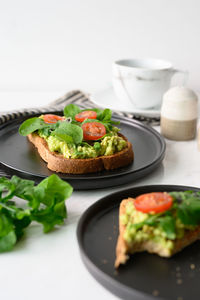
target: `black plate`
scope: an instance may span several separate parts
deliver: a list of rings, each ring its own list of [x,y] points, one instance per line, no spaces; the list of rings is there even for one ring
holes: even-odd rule
[[[158,166],[164,157],[165,149],[165,143],[163,138],[155,130],[136,121],[120,117],[112,119],[120,122],[121,131],[130,141],[133,145],[135,156],[134,163],[127,167],[125,167],[111,171],[104,171],[92,174],[76,175],[71,175],[59,173],[61,178],[68,181],[76,189],[89,189],[102,188],[124,184],[139,178],[145,176]],[[51,175],[53,172],[48,169],[45,162],[40,157],[34,146],[24,137],[20,136],[18,132],[19,125],[27,118],[23,117],[5,124],[0,131],[0,143],[1,147],[0,156],[0,161],[2,164],[11,175],[15,174],[25,178],[32,179],[38,182],[47,176]],[[58,114],[62,112],[54,112]]]
[[[157,191],[182,191],[189,190],[200,191],[198,188],[168,185],[156,185],[154,186],[144,186],[121,191],[110,195],[103,198],[91,206],[82,216],[79,222],[77,230],[77,234],[81,255],[84,263],[92,275],[104,286],[112,292],[123,299],[147,300],[152,299],[157,299],[184,300],[199,299],[200,291],[200,241],[195,242],[171,258],[162,258],[156,255],[145,253],[145,252],[132,255],[124,266],[120,266],[117,272],[114,268],[115,254],[115,250],[118,234],[118,221],[119,205],[122,199],[132,196],[134,197],[143,193]]]

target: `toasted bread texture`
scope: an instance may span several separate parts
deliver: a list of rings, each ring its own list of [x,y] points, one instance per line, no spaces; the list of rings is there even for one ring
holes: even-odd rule
[[[49,150],[47,142],[36,133],[32,133],[27,136],[29,141],[34,144],[38,151],[42,159],[47,163],[47,167],[51,170],[57,172],[72,174],[84,174],[98,172],[104,170],[110,170],[119,168],[130,164],[133,162],[134,156],[132,145],[123,135],[119,134],[122,137],[127,141],[127,147],[123,149],[123,150],[112,155],[106,156],[101,156],[94,158],[82,159],[78,159],[66,158],[61,154],[56,152],[52,152]]]
[[[116,249],[116,254],[115,267],[118,268],[121,264],[125,264],[129,257],[129,255],[137,252],[141,252],[146,251],[150,253],[154,253],[160,256],[165,257],[170,257],[192,243],[200,238],[200,225],[194,230],[185,230],[185,234],[184,234],[183,238],[175,240],[173,249],[171,252],[162,245],[151,240],[143,242],[133,242],[130,246],[124,239],[124,234],[126,227],[120,220],[120,216],[124,215],[126,211],[126,207],[127,203],[134,200],[133,198],[129,198],[123,200],[120,205],[119,214],[119,234]]]

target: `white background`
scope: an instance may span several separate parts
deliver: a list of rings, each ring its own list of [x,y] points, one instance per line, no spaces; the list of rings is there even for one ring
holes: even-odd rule
[[[200,91],[199,83],[200,73],[199,67],[200,43],[200,1],[195,0],[72,0],[0,0],[0,111],[16,108],[44,105],[72,89],[82,89],[87,92],[92,92],[103,89],[107,84],[111,83],[111,64],[115,59],[130,57],[154,57],[172,61],[175,67],[188,70],[190,74],[188,86],[196,91]],[[103,196],[120,189],[139,185],[152,184],[177,184],[199,186],[199,172],[200,158],[196,140],[188,142],[175,142],[167,141],[167,149],[165,158],[162,165],[154,172],[145,178],[122,187],[110,188],[93,191],[76,191],[67,202],[69,217],[62,228],[47,235],[42,234],[40,227],[31,226],[24,237],[12,252],[0,254],[0,265],[1,297],[5,300],[68,299],[92,299],[104,300],[117,298],[95,281],[86,269],[81,260],[76,237],[76,227],[81,214],[93,203]]]
[[[160,58],[172,61],[175,67],[189,70],[190,76],[188,85],[196,91],[200,91],[199,84],[200,73],[199,69],[200,27],[200,2],[196,0],[73,0],[17,0],[0,0],[0,89],[1,95],[0,104],[3,111],[5,101],[10,104],[9,108],[24,106],[33,106],[33,104],[45,104],[73,88],[83,89],[88,92],[103,88],[106,84],[111,82],[111,65],[114,60],[127,57],[151,57]]]

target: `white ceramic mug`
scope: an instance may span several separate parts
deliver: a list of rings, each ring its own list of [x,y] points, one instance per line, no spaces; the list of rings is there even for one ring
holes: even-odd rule
[[[113,62],[113,85],[114,91],[119,100],[120,101],[125,104],[127,101],[132,104],[133,108],[135,107],[144,109],[157,108],[161,106],[163,94],[167,91],[170,86],[172,76],[176,73],[182,73],[183,75],[181,86],[186,83],[188,76],[188,72],[179,70],[173,68],[171,63],[167,61],[156,59],[123,59]]]

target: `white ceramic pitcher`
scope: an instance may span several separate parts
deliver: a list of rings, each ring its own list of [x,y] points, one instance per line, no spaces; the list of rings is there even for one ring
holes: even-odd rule
[[[175,69],[170,62],[162,60],[156,59],[122,59],[124,60],[119,60],[113,63],[113,85],[115,93],[119,101],[123,103],[131,102],[134,107],[145,109],[156,108],[161,106],[163,94],[169,89],[171,82],[172,76],[176,73],[183,73],[182,84],[183,86],[186,82],[188,77],[188,72]]]

